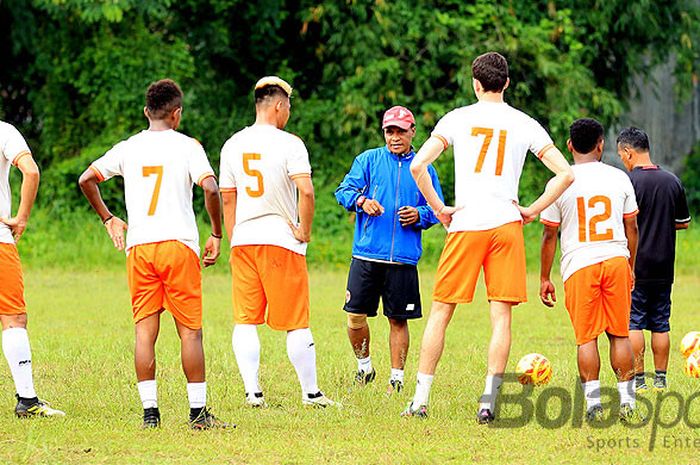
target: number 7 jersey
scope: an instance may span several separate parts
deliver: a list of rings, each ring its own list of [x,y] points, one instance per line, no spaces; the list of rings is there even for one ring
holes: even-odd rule
[[[258,124],[245,128],[233,135],[224,145],[221,152],[220,187],[222,193],[235,190],[237,194],[235,222],[230,246],[255,245],[273,245],[285,248],[303,256],[306,252],[306,244],[298,241],[293,235],[288,223],[296,223],[298,218],[297,191],[294,181],[298,177],[308,177],[312,174],[307,150],[302,140],[294,135],[270,125]]]
[[[546,225],[561,228],[561,270],[562,278],[565,282],[574,272],[586,267],[614,257],[629,257],[623,219],[634,217],[638,212],[634,189],[628,175],[619,169],[600,162],[589,162],[572,166],[575,178],[574,183],[551,205],[541,213],[540,221]]]
[[[214,174],[203,147],[198,141],[173,130],[157,131],[145,130],[114,146],[90,166],[100,182],[115,176],[123,176],[128,227],[126,250],[137,245],[174,240],[182,242],[199,255],[199,237],[192,202],[192,187]]]

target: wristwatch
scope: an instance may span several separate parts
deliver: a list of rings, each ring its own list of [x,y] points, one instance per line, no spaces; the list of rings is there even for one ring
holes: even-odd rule
[[[356,205],[358,208],[362,208],[363,203],[366,201],[366,197],[364,195],[360,195],[356,201]]]

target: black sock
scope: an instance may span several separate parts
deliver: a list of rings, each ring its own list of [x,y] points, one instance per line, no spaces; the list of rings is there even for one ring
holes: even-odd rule
[[[21,397],[18,396],[19,401],[26,405],[33,405],[39,402],[39,401],[38,397],[27,398]]]
[[[667,374],[666,370],[655,370],[655,373],[657,377],[666,377],[666,373]]]
[[[190,408],[190,417],[191,419],[195,419],[201,414],[205,407],[200,407],[202,408]]]
[[[641,372],[643,373],[637,373],[635,374],[635,378],[640,381],[644,381],[645,375],[645,373]]]

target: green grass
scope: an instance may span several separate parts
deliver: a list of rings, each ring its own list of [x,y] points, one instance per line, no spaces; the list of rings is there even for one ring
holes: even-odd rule
[[[104,255],[112,263],[107,269],[69,270],[31,264],[25,275],[36,382],[40,395],[68,413],[65,419],[16,420],[12,414],[14,389],[6,366],[0,372],[0,393],[5,393],[0,412],[0,463],[92,464],[187,463],[264,464],[590,463],[697,463],[698,447],[663,447],[664,437],[700,440],[699,430],[680,425],[668,430],[659,428],[655,451],[648,451],[651,425],[635,430],[617,424],[605,429],[567,426],[546,430],[535,422],[513,429],[478,427],[472,417],[482,388],[487,340],[490,333],[483,286],[478,287],[476,303],[459,307],[447,334],[447,348],[435,379],[429,420],[423,421],[398,418],[413,391],[419,342],[426,319],[411,324],[413,340],[407,366],[407,391],[390,399],[384,395],[389,371],[386,319],[372,320],[373,358],[379,374],[374,384],[360,390],[350,382],[355,365],[345,334],[345,319],[342,308],[346,269],[315,269],[311,271],[312,328],[317,346],[320,387],[332,398],[343,403],[343,408],[320,411],[301,407],[298,382],[285,353],[284,334],[263,328],[261,379],[270,408],[252,411],[243,406],[243,390],[230,344],[232,323],[229,276],[221,270],[204,270],[205,317],[204,326],[210,404],[219,417],[239,424],[234,431],[190,432],[185,425],[187,406],[184,377],[179,366],[179,347],[172,320],[164,314],[157,350],[159,394],[164,426],[158,431],[140,431],[140,407],[132,364],[133,331],[125,273],[113,267],[124,261],[116,254]],[[536,275],[529,276],[530,303],[518,307],[514,313],[511,369],[518,357],[530,352],[541,352],[552,360],[555,375],[549,387],[560,387],[573,395],[577,376],[573,334],[562,304],[548,311],[536,301]],[[686,398],[698,390],[700,381],[684,377],[677,343],[684,332],[700,329],[696,308],[700,277],[686,272],[678,277],[674,290],[673,347],[670,365],[670,386]],[[433,265],[422,268],[423,303],[428,308],[433,281]],[[607,343],[601,343],[603,384],[613,386],[613,379],[607,364]],[[595,440],[612,440],[616,446],[596,451]],[[670,422],[675,412],[670,400],[661,417]],[[694,402],[692,421],[700,422],[700,401]],[[558,411],[557,403],[553,400],[548,411],[553,418]],[[521,389],[511,384],[503,392],[514,393]],[[504,414],[517,416],[517,408],[508,408]],[[545,391],[538,387],[532,400]]]

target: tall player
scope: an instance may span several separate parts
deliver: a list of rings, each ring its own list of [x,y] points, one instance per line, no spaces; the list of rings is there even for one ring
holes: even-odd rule
[[[324,407],[335,404],[318,389],[315,346],[309,326],[309,288],[305,256],[307,245],[311,238],[311,229],[314,210],[314,192],[307,149],[301,139],[283,130],[290,116],[292,87],[277,76],[269,76],[258,80],[254,91],[256,123],[236,133],[223,145],[221,154],[220,185],[223,197],[225,227],[231,242],[232,297],[235,324],[232,337],[232,345],[245,389],[247,404],[256,407],[265,406],[262,389],[259,384],[260,344],[256,326],[266,322],[270,328],[287,332],[287,353],[301,384],[303,404]]]
[[[127,269],[135,329],[135,365],[139,392],[144,409],[143,426],[147,428],[160,426],[155,373],[155,343],[160,329],[160,315],[165,308],[173,315],[181,342],[182,365],[187,381],[187,392],[190,406],[189,423],[194,430],[228,426],[216,418],[206,407],[205,361],[202,340],[202,305],[199,237],[192,205],[192,186],[197,183],[204,190],[206,209],[209,215],[212,231],[206,243],[203,259],[204,267],[213,265],[219,256],[221,235],[221,207],[217,182],[203,148],[199,142],[176,131],[181,121],[183,93],[173,80],[165,79],[151,84],[147,91],[144,113],[149,122],[149,128],[116,145],[87,169],[80,177],[80,187],[90,203],[100,217],[115,247],[127,251]],[[112,214],[101,198],[97,184],[115,176],[122,176],[124,180],[126,205],[129,225]],[[123,236],[127,229],[126,244]]]
[[[483,266],[490,309],[492,332],[488,353],[488,365],[485,387],[476,418],[481,423],[490,423],[494,418],[495,402],[509,355],[511,336],[511,307],[526,301],[526,276],[524,242],[521,224],[530,222],[574,181],[570,167],[545,130],[535,120],[504,103],[504,93],[509,84],[507,61],[501,54],[490,52],[476,58],[472,64],[473,88],[479,103],[452,110],[441,119],[412,162],[411,171],[421,191],[443,224],[449,226],[445,246],[439,262],[431,312],[424,333],[421,349],[416,394],[402,415],[426,417],[430,389],[436,368],[444,347],[444,336],[457,304],[471,302],[479,272]],[[534,154],[556,175],[538,199],[527,208],[517,205],[519,180],[528,149]],[[426,168],[450,145],[454,146],[456,207],[447,206],[440,200]]]
[[[39,170],[23,137],[15,127],[5,122],[0,121],[0,271],[0,321],[2,325],[2,349],[8,363],[15,385],[17,402],[14,413],[19,417],[40,416],[64,416],[64,412],[49,407],[47,403],[38,399],[33,382],[32,359],[27,329],[27,319],[22,270],[19,255],[15,244],[22,236],[37,194],[40,176]],[[16,166],[22,174],[21,197],[16,216],[11,217],[11,193],[9,183],[10,166]]]
[[[574,158],[575,181],[557,201],[542,212],[541,221],[544,225],[541,255],[541,278],[540,297],[545,306],[552,307],[556,301],[555,288],[550,278],[557,242],[557,233],[561,228],[561,270],[565,293],[565,302],[574,330],[577,347],[579,373],[587,405],[587,418],[591,421],[601,420],[603,413],[600,397],[600,359],[597,343],[598,336],[605,332],[610,342],[610,363],[618,379],[621,420],[627,420],[635,408],[635,395],[633,387],[633,357],[628,328],[629,323],[634,264],[637,246],[637,205],[632,184],[624,172],[600,162],[604,144],[604,128],[594,119],[579,119],[572,124],[567,145]]]

